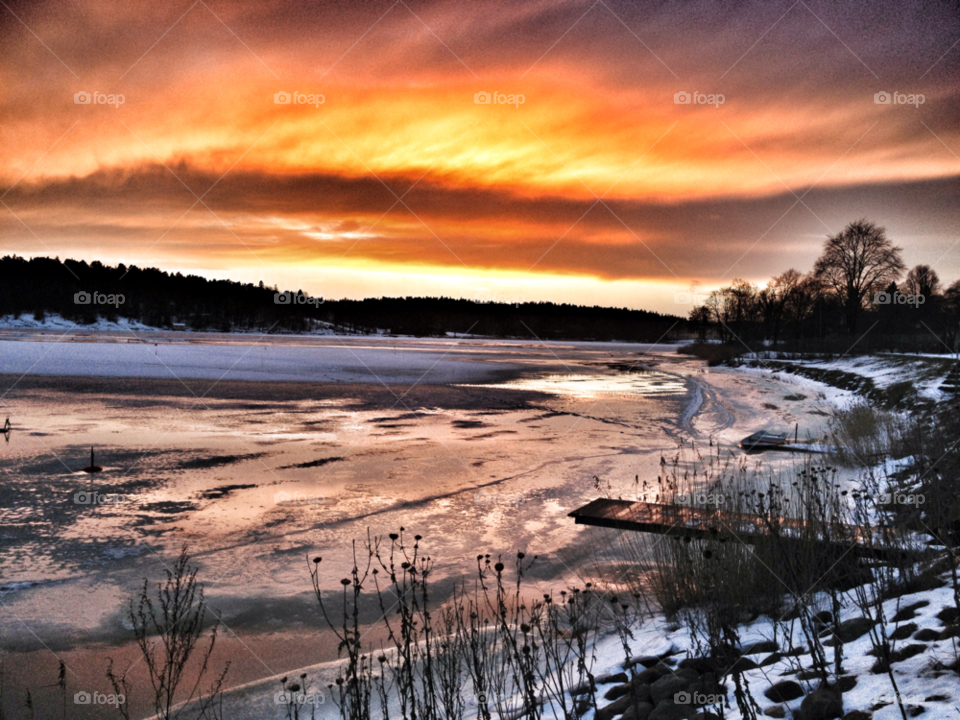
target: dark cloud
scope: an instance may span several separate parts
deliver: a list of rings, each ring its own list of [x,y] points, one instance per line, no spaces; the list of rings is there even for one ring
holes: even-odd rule
[[[105,243],[136,231],[158,235],[196,201],[187,184],[218,217],[230,222],[234,233],[253,246],[279,253],[275,240],[282,239],[282,253],[300,258],[335,257],[350,249],[351,257],[403,263],[432,263],[526,271],[532,264],[544,271],[578,272],[607,278],[752,276],[791,265],[809,269],[827,234],[864,215],[887,227],[893,239],[905,247],[909,261],[932,261],[931,255],[948,242],[960,225],[960,176],[941,180],[801,190],[760,198],[737,198],[670,202],[575,199],[552,196],[526,197],[505,190],[453,187],[422,179],[405,197],[411,178],[348,178],[323,174],[281,175],[237,170],[222,178],[181,164],[174,168],[180,180],[164,167],[151,166],[129,171],[101,171],[88,177],[19,186],[4,199],[19,216],[41,219],[37,228],[85,237],[102,235]],[[222,237],[189,253],[215,248],[219,242],[236,248],[237,241],[199,204],[169,241],[188,237]],[[276,224],[254,222],[250,218],[275,218]],[[47,227],[42,217],[58,218]],[[950,266],[960,270],[957,260],[947,259]],[[386,212],[373,231],[367,229]],[[71,216],[83,222],[63,222]]]

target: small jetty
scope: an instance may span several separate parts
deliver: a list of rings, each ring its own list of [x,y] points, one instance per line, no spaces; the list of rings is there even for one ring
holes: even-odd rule
[[[739,447],[746,450],[781,449],[787,444],[787,437],[785,433],[773,433],[766,431],[758,431],[742,439],[739,443]]]
[[[90,459],[90,464],[82,469],[82,472],[89,473],[87,474],[100,472],[104,469],[100,466],[96,465],[95,461],[94,452],[93,448],[91,446]]]
[[[735,539],[747,545],[754,545],[758,539],[770,536],[770,528],[762,516],[716,509],[605,498],[598,498],[568,514],[578,524],[695,539],[712,539],[721,541]],[[823,545],[824,549],[842,556],[848,554],[860,558],[887,559],[900,553],[874,544],[871,530],[849,525],[838,524],[833,527],[833,537],[826,537],[802,521],[792,518],[778,518],[776,522],[779,538],[787,542],[815,542]]]
[[[754,433],[740,440],[738,444],[740,448],[748,452],[759,452],[770,450],[811,453],[830,453],[831,447],[817,443],[799,443],[796,433],[793,440],[789,439],[786,433],[778,433],[762,430]]]

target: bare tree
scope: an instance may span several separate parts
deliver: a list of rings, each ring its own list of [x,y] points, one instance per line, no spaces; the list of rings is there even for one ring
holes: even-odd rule
[[[802,338],[804,322],[813,310],[823,291],[823,283],[813,272],[801,277],[799,281],[791,288],[786,300],[785,314],[788,322],[794,326],[794,335],[798,340]]]
[[[729,299],[725,291],[724,289],[712,291],[705,302],[704,307],[708,309],[710,315],[716,323],[721,341],[726,342],[729,337],[729,329],[728,325],[730,309]]]
[[[879,291],[899,278],[905,269],[901,256],[901,248],[896,246],[887,238],[885,229],[863,219],[851,223],[838,234],[828,238],[821,256],[815,264],[815,274],[831,288],[843,305],[847,328],[850,333],[856,333],[859,318],[865,302],[871,294]]]
[[[690,313],[690,321],[697,334],[698,341],[702,343],[707,341],[712,317],[712,313],[709,307],[705,305],[701,305],[693,308]]]
[[[741,336],[746,335],[748,326],[756,321],[758,316],[757,301],[757,286],[743,279],[735,279],[730,287],[725,289],[729,297],[732,310],[732,320],[738,329]]]
[[[787,312],[787,307],[791,299],[803,282],[804,275],[793,268],[771,279],[767,286],[757,294],[757,304],[767,331],[772,337],[774,348],[778,344],[780,332]]]
[[[944,300],[942,308],[943,317],[942,321],[944,329],[944,343],[956,352],[960,338],[960,279],[951,284],[944,292]]]
[[[934,296],[939,294],[941,289],[941,283],[936,271],[927,265],[917,265],[909,271],[904,284],[907,294],[918,296],[922,296],[928,300]]]

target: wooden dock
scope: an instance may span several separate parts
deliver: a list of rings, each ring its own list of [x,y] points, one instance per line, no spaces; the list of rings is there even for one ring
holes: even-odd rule
[[[682,505],[639,502],[605,498],[599,498],[568,514],[577,524],[698,539],[721,540],[734,539],[751,546],[759,539],[770,536],[770,530],[762,516]],[[837,554],[876,559],[890,559],[895,555],[913,551],[891,550],[871,541],[872,531],[854,526],[838,524],[831,528],[827,537],[802,521],[791,518],[778,518],[777,531],[780,538],[788,542],[817,542],[832,554]]]

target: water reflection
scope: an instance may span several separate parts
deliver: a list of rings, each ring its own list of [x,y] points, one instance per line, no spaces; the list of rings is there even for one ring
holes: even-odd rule
[[[602,397],[616,397],[623,398],[644,396],[684,395],[687,389],[682,379],[676,376],[654,371],[647,372],[612,375],[564,374],[551,374],[528,378],[522,378],[498,384],[464,384],[460,387],[481,387],[545,392],[560,396],[587,399]]]

